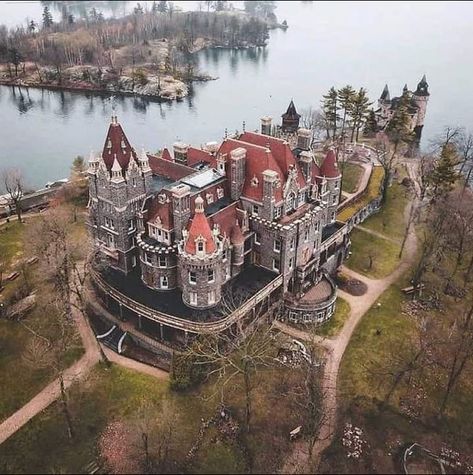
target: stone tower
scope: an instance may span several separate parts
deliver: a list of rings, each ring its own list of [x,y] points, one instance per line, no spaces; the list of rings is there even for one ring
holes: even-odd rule
[[[320,167],[320,173],[326,181],[326,193],[325,198],[327,210],[327,215],[326,223],[327,225],[335,222],[340,195],[340,191],[342,175],[338,167],[336,154],[334,150],[330,148]]]
[[[107,135],[102,153],[100,157],[92,155],[89,160],[89,188],[90,198],[89,205],[90,211],[88,224],[96,247],[108,261],[110,265],[126,273],[130,272],[137,264],[137,250],[136,246],[137,224],[137,215],[145,200],[151,193],[152,172],[146,154],[144,150],[139,157],[131,146],[115,116],[113,116]]]
[[[427,105],[430,95],[428,91],[428,84],[426,80],[426,76],[424,75],[419,83],[418,82],[417,88],[412,97],[418,107],[417,120],[414,129],[417,141],[420,141],[421,136],[424,123]]]
[[[179,245],[179,267],[181,279],[183,302],[190,307],[199,308],[209,308],[218,304],[221,299],[221,289],[225,279],[225,275],[222,257],[223,243],[218,238],[218,229],[211,230],[210,225],[204,211],[204,201],[199,195],[195,200],[195,213],[188,231],[184,229],[183,238]]]

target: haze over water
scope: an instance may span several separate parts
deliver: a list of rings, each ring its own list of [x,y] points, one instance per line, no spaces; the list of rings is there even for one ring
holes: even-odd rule
[[[249,50],[207,50],[199,53],[199,68],[220,79],[204,83],[195,83],[192,96],[178,103],[157,103],[134,97],[117,98],[117,114],[132,144],[139,150],[142,146],[151,151],[168,146],[178,139],[197,145],[210,140],[221,140],[227,127],[230,133],[241,129],[244,120],[248,130],[258,128],[261,115],[271,115],[277,123],[292,97],[298,110],[308,106],[319,107],[321,96],[332,86],[339,87],[350,83],[354,88],[366,87],[372,100],[376,100],[387,82],[392,96],[400,94],[405,82],[412,90],[425,72],[431,95],[424,129],[423,146],[446,125],[462,125],[472,130],[473,97],[471,90],[473,39],[471,24],[473,5],[465,2],[426,3],[420,2],[381,3],[367,2],[278,2],[277,14],[280,21],[287,19],[289,30],[273,30],[267,47]],[[14,89],[0,85],[0,168],[13,165],[23,168],[31,187],[42,187],[47,181],[68,176],[72,160],[78,154],[88,157],[91,149],[101,151],[111,112],[110,101],[99,95],[31,89]],[[19,5],[15,3],[0,3],[0,20],[12,26],[27,17],[25,5],[31,5],[31,17],[38,19],[42,8],[37,1]]]

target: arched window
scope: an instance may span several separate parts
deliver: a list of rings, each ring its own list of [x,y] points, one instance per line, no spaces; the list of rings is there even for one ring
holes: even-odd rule
[[[198,241],[197,244],[197,248],[198,252],[204,252],[204,242],[202,241]]]

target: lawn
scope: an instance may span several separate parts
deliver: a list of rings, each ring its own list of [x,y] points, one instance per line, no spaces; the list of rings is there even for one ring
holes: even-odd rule
[[[386,202],[380,212],[373,215],[363,222],[362,226],[390,237],[397,239],[402,240],[405,232],[405,228],[404,211],[410,199],[410,194],[407,188],[395,181],[388,189]]]
[[[340,332],[348,318],[350,314],[350,306],[348,302],[342,298],[338,296],[336,303],[336,309],[334,314],[330,320],[322,325],[316,328],[316,333],[321,336],[327,337],[331,337],[336,336]]]
[[[5,262],[7,268],[13,263],[14,259],[21,255],[23,247],[22,237],[23,235],[23,231],[27,223],[22,224],[15,220],[7,224],[0,226],[0,255]]]
[[[179,416],[173,423],[174,450],[172,455],[177,471],[182,471],[182,464],[187,454],[197,439],[202,418],[206,420],[215,415],[220,396],[213,383],[207,383],[202,388],[182,394],[170,392],[167,380],[159,380],[112,365],[110,370],[99,364],[85,382],[73,385],[68,394],[75,435],[73,442],[68,440],[63,416],[57,402],[32,420],[16,434],[0,446],[0,473],[25,473],[33,471],[40,473],[81,473],[90,462],[97,460],[105,472],[108,468],[100,462],[98,442],[103,431],[111,422],[118,421],[125,423],[136,419],[139,407],[145,400],[150,408],[148,419],[159,418],[163,401],[172,401]],[[286,453],[290,450],[289,431],[303,422],[299,407],[295,403],[291,391],[296,390],[300,376],[296,369],[277,366],[260,372],[256,376],[252,399],[253,416],[252,433],[247,436],[241,424],[240,436],[235,440],[219,437],[215,428],[211,427],[207,430],[195,457],[186,467],[186,471],[192,473],[241,473],[247,471],[247,451],[251,452],[255,472],[272,473],[278,468]],[[242,380],[237,378],[226,390],[226,403],[235,419],[241,423],[244,419],[244,396],[242,390]],[[129,447],[121,440],[119,450],[127,451]],[[277,418],[274,413],[274,407],[278,407]],[[150,445],[157,442],[150,437]]]
[[[384,175],[383,167],[378,166],[373,168],[366,190],[353,202],[340,211],[337,217],[339,221],[347,222],[351,218],[359,211],[380,195],[380,189]]]
[[[347,162],[343,166],[342,191],[348,193],[353,193],[357,191],[358,184],[361,177],[365,169],[361,166],[353,163]]]
[[[390,241],[355,228],[351,234],[351,254],[349,258],[346,262],[346,266],[355,271],[372,278],[381,278],[385,277],[393,272],[399,264],[399,257],[400,245]]]
[[[0,394],[0,422],[20,408],[47,385],[54,377],[54,370],[50,367],[39,367],[32,364],[25,359],[25,352],[35,337],[25,325],[32,329],[41,326],[44,335],[54,340],[56,328],[48,328],[43,321],[49,317],[37,306],[24,321],[24,325],[20,322],[0,319],[0,373],[2,377],[2,390]],[[84,353],[79,340],[75,345],[69,349],[64,360],[64,366],[69,366]]]

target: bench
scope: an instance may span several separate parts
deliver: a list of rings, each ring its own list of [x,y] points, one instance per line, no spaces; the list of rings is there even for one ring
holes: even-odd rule
[[[17,273],[16,271],[11,273],[7,276],[7,280],[12,281],[16,279],[20,275],[18,271]]]
[[[402,292],[406,294],[410,294],[416,291],[424,289],[425,285],[423,284],[421,284],[416,287],[412,286],[407,287],[402,289]]]

